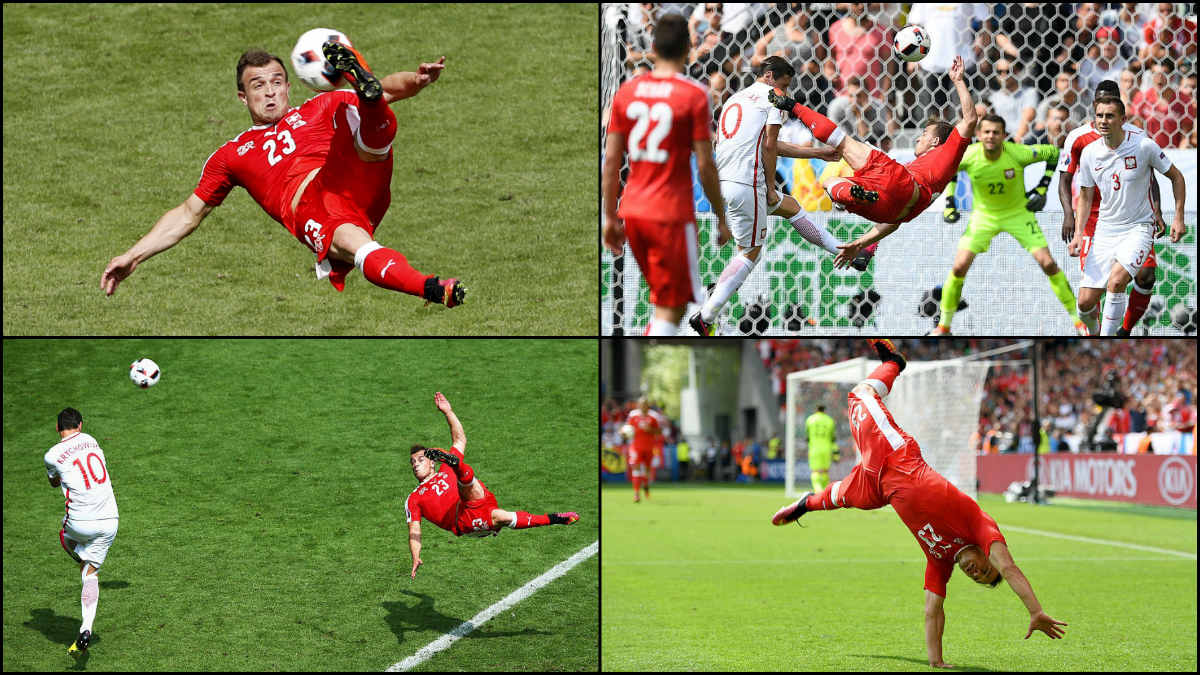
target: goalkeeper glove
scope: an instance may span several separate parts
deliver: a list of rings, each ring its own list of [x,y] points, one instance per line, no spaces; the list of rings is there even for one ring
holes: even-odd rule
[[[943,213],[943,217],[946,223],[954,223],[958,222],[960,215],[957,209],[953,206],[947,206]]]
[[[1027,200],[1026,209],[1032,212],[1040,211],[1045,206],[1047,190],[1052,177],[1052,169],[1044,174],[1041,180],[1034,189],[1026,194]]]

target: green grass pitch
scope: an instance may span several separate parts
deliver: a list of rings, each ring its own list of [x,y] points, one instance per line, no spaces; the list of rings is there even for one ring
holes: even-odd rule
[[[595,475],[597,356],[594,340],[225,340],[6,340],[3,344],[4,670],[60,670],[76,666],[67,652],[81,621],[79,570],[58,544],[64,496],[47,482],[41,456],[58,440],[54,418],[63,407],[77,407],[107,456],[121,518],[119,532],[101,572],[95,641],[82,666],[88,670],[377,671],[403,660],[598,539],[598,490]],[[598,560],[595,555],[418,667],[428,671],[595,670],[598,664]],[[578,511],[582,519],[575,524],[501,533],[485,539],[459,538],[424,521],[421,569],[412,581],[404,501],[417,484],[408,462],[412,443],[449,447],[450,429],[432,399],[439,389],[448,397],[467,434],[466,458],[503,508],[533,512]],[[140,355],[155,358],[164,372],[157,386],[140,391],[128,379],[128,364]]]
[[[4,5],[3,335],[597,335],[596,222],[598,5],[587,4],[265,5],[239,4]],[[235,70],[238,57],[248,48],[262,47],[287,62],[298,35],[317,26],[347,32],[377,74],[413,70],[444,55],[447,69],[433,86],[391,106],[399,125],[395,140],[391,206],[376,233],[379,242],[402,253],[421,273],[460,278],[469,289],[465,305],[451,310],[374,286],[353,271],[343,294],[314,276],[314,255],[268,215],[239,186],[186,240],[142,264],[109,298],[100,291],[100,277],[110,259],[126,251],[164,214],[193,193],[208,155],[252,125],[236,93]],[[298,106],[314,94],[292,77],[290,103]]]
[[[788,502],[781,487],[655,486],[650,500],[635,505],[627,483],[602,489],[602,668],[613,671],[761,671],[765,672],[930,670],[925,652],[923,618],[925,558],[914,538],[892,510],[813,512],[802,517],[803,527],[770,525],[772,513]],[[1039,632],[1024,641],[1029,615],[1020,600],[1003,582],[995,589],[978,586],[957,570],[949,583],[943,644],[945,661],[962,670],[1033,671],[1194,671],[1196,662],[1196,512],[1094,504],[1035,506],[1005,503],[999,496],[981,495],[981,506],[998,521],[1013,555],[1049,615],[1069,624],[1064,640],[1051,640]]]

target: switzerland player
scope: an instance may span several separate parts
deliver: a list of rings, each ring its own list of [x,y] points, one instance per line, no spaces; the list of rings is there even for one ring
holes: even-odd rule
[[[1091,123],[1073,129],[1067,136],[1058,164],[1059,178],[1058,191],[1063,213],[1062,236],[1064,243],[1069,243],[1075,238],[1076,226],[1072,196],[1072,183],[1079,165],[1079,159],[1083,149],[1102,135],[1096,129],[1094,118]],[[1157,262],[1154,248],[1151,247],[1147,260],[1136,273],[1123,320],[1117,335],[1128,336],[1143,315],[1152,296],[1155,283]],[[1090,242],[1094,240],[1096,223],[1099,216],[1100,200],[1094,200],[1083,227],[1084,240],[1087,244],[1079,257],[1081,270],[1086,264],[1090,248]],[[1162,219],[1160,190],[1156,180],[1151,180],[1149,187],[1149,201],[1153,214],[1156,238],[1166,231],[1166,226]],[[1098,303],[1091,303],[1087,312],[1080,311],[1080,318],[1088,325],[1092,335],[1099,335]],[[1117,83],[1107,79],[1096,86],[1095,98],[1121,95]],[[1126,122],[1123,129],[1135,133],[1142,133],[1142,129]]]
[[[855,174],[850,178],[831,176],[823,184],[832,201],[861,216],[877,223],[869,232],[851,243],[839,246],[841,250],[834,262],[837,267],[849,266],[861,250],[870,247],[925,210],[955,176],[962,157],[975,131],[977,116],[971,96],[963,78],[963,63],[961,57],[956,57],[948,74],[956,89],[962,110],[962,118],[954,127],[945,122],[930,121],[916,143],[914,150],[917,158],[906,165],[901,165],[881,151],[847,135],[826,117],[788,97],[770,93],[771,102],[781,109],[790,111],[806,125],[817,139],[838,149]]]
[[[238,96],[247,108],[254,126],[215,151],[206,161],[198,187],[181,205],[165,213],[148,233],[123,254],[112,259],[101,276],[101,287],[108,295],[144,261],[182,241],[239,184],[273,218],[317,255],[317,278],[327,278],[341,292],[348,273],[357,266],[370,283],[451,307],[462,303],[466,289],[455,279],[441,280],[413,269],[402,254],[375,241],[373,236],[391,201],[392,145],[397,129],[397,120],[387,104],[413,96],[437,80],[444,67],[444,57],[435,63],[422,63],[416,72],[399,72],[378,80],[355,50],[331,40],[324,46],[326,59],[356,88],[319,94],[295,109],[287,107],[290,88],[287,71],[279,58],[259,49],[244,52],[237,65]]]
[[[580,519],[576,512],[555,513],[536,515],[521,511],[510,512],[499,508],[495,495],[475,477],[472,467],[465,463],[466,438],[462,426],[446,398],[438,391],[434,397],[436,407],[445,415],[451,431],[452,446],[450,450],[413,445],[410,452],[411,469],[419,484],[405,501],[412,561],[411,578],[415,579],[420,564],[421,536],[420,521],[422,517],[457,536],[495,536],[504,525],[517,530],[556,524],[570,525]],[[434,462],[442,462],[441,470],[435,470]]]
[[[925,570],[925,639],[931,667],[953,667],[943,662],[942,635],[945,622],[943,607],[948,581],[955,565],[976,582],[994,587],[1003,578],[1026,605],[1031,617],[1026,639],[1037,629],[1056,639],[1064,636],[1063,623],[1045,614],[1028,581],[1013,560],[997,524],[976,502],[934,471],[923,459],[918,443],[898,427],[884,403],[895,379],[907,364],[889,340],[869,339],[884,362],[848,394],[848,418],[860,460],[847,478],[833,483],[817,496],[811,493],[778,511],[771,521],[777,525],[793,522],[810,511],[852,507],[869,511],[890,504],[918,541],[928,560]]]
[[[653,469],[653,459],[657,448],[661,455],[662,425],[656,412],[650,410],[648,400],[644,397],[639,399],[637,408],[628,414],[627,423],[634,429],[634,435],[628,446],[628,465],[631,482],[635,493],[634,502],[640,501],[641,492],[644,491],[646,498],[650,497],[649,484]]]
[[[73,408],[66,408],[59,413],[56,424],[61,441],[45,453],[44,461],[50,485],[61,489],[66,500],[67,511],[59,533],[60,543],[69,556],[79,565],[82,585],[81,597],[82,621],[77,638],[68,650],[69,655],[80,656],[88,649],[93,637],[92,629],[97,610],[99,590],[97,573],[105,561],[118,530],[119,516],[107,462],[103,451],[94,437],[82,432],[82,414]]]
[[[689,44],[687,21],[679,14],[667,14],[655,25],[653,49],[655,56],[655,69],[623,84],[614,97],[606,139],[602,181],[604,212],[603,240],[614,255],[621,255],[626,238],[650,289],[650,302],[655,305],[654,316],[646,330],[646,335],[674,335],[688,303],[702,299],[697,267],[697,248],[689,155],[695,151],[701,184],[718,218],[719,245],[730,240],[710,138],[712,118],[706,87],[683,75]],[[622,163],[627,149],[630,163],[629,177],[618,209],[617,194]]]
[[[1115,335],[1123,325],[1127,301],[1126,288],[1153,252],[1154,213],[1146,197],[1156,169],[1171,180],[1175,202],[1175,215],[1170,234],[1172,243],[1178,243],[1186,232],[1183,220],[1186,185],[1181,173],[1144,131],[1124,129],[1125,109],[1123,102],[1117,96],[1101,96],[1094,101],[1095,125],[1101,136],[1084,147],[1079,157],[1078,173],[1081,198],[1077,221],[1086,221],[1094,200],[1101,202],[1093,239],[1087,240],[1083,230],[1078,230],[1067,248],[1071,256],[1086,254],[1080,286],[1079,312],[1093,317],[1101,292],[1107,291],[1100,335]]]

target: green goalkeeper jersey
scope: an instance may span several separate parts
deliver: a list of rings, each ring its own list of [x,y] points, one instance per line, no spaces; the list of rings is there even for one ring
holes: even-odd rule
[[[985,156],[983,144],[978,142],[969,145],[958,168],[968,174],[973,190],[973,212],[985,214],[1018,211],[1024,211],[1027,200],[1023,167],[1038,162],[1046,162],[1048,167],[1054,167],[1058,161],[1059,149],[1052,145],[1024,145],[1007,141],[1003,143],[1000,158],[991,161]]]

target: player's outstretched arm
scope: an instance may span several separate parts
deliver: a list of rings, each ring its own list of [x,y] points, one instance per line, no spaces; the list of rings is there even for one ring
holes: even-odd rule
[[[956,126],[961,136],[968,142],[973,138],[978,118],[978,114],[963,75],[964,67],[962,57],[958,56],[954,61],[948,74],[955,87],[962,110],[962,118]]]
[[[862,249],[890,235],[898,229],[899,224],[895,223],[877,224],[861,237],[852,242],[837,246],[841,250],[835,257],[834,262],[835,268],[844,268],[849,266]]]
[[[437,62],[420,64],[417,72],[397,72],[380,79],[384,89],[384,99],[388,103],[414,96],[427,86],[436,81],[445,67],[445,56],[442,56]]]
[[[926,598],[924,614],[925,628],[925,636],[930,667],[949,668],[954,667],[943,661],[942,648],[942,638],[945,622],[945,618],[943,606],[944,598],[926,589],[925,594]]]
[[[461,452],[465,452],[466,440],[465,433],[461,424],[451,407],[448,401],[441,392],[436,392],[434,398],[436,406],[445,416],[449,425],[452,437],[452,445]]]
[[[409,524],[409,540],[412,563],[411,574],[411,579],[415,579],[418,569],[423,562],[420,558],[421,542],[421,530],[419,521],[414,521]]]
[[[827,146],[818,147],[816,146],[802,146],[781,141],[777,141],[777,146],[778,156],[789,157],[803,159],[821,159],[828,162],[834,162],[840,160],[842,156],[841,152],[838,148]]]
[[[989,555],[989,560],[1000,572],[1009,586],[1025,605],[1031,616],[1029,628],[1025,637],[1027,639],[1035,629],[1041,631],[1054,640],[1065,636],[1065,631],[1058,626],[1068,626],[1065,622],[1057,621],[1044,612],[1030,584],[1012,558],[1005,544],[998,541],[993,543]]]
[[[101,289],[108,295],[112,295],[118,284],[131,274],[141,262],[175,245],[197,228],[202,221],[215,207],[208,205],[193,193],[181,204],[165,213],[155,224],[150,231],[125,253],[112,259],[102,274]]]

